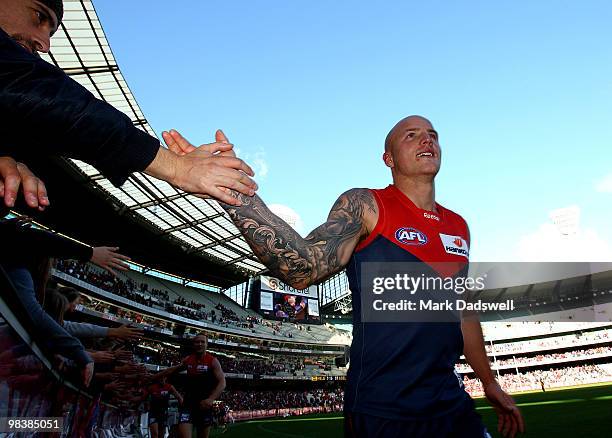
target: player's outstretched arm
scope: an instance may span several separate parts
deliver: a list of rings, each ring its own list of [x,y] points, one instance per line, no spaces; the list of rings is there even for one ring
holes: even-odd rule
[[[148,376],[148,380],[152,381],[154,380],[158,380],[164,377],[167,377],[173,374],[183,371],[183,370],[187,369],[187,365],[184,360],[183,360],[180,364],[172,367],[169,367],[155,374]]]
[[[235,190],[225,190],[224,194],[231,196],[232,201],[227,204],[225,198],[217,198],[222,206],[228,213],[254,252],[271,273],[293,287],[302,289],[319,282],[340,271],[348,262],[353,251],[360,240],[366,237],[376,223],[378,216],[378,207],[370,191],[366,189],[352,189],[341,195],[333,206],[326,222],[311,232],[307,237],[303,238],[284,221],[270,211],[264,202],[257,196],[247,196]],[[173,130],[164,134],[169,150],[180,156],[188,155],[199,150],[178,133]],[[216,144],[230,144],[227,138],[220,129],[216,134]],[[222,155],[235,156],[232,149],[218,154]]]
[[[495,378],[490,366],[489,359],[486,353],[481,325],[476,314],[472,313],[468,313],[467,315],[463,315],[461,325],[464,341],[464,354],[468,363],[472,368],[482,383],[485,394],[487,398],[497,413],[498,417],[498,431],[504,437],[514,438],[518,432],[523,433],[525,429],[524,422],[521,413],[512,397],[503,390]]]
[[[340,196],[332,207],[326,222],[315,229],[304,239],[284,221],[272,213],[259,196],[248,197],[236,192],[232,194],[240,200],[241,206],[222,204],[257,256],[273,274],[296,289],[302,289],[319,282],[340,271],[348,262],[356,246],[372,230],[369,224],[376,223],[378,208],[371,192],[366,189],[351,189]]]

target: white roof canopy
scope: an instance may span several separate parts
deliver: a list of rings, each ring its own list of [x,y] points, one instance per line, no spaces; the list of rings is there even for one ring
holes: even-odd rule
[[[88,179],[90,184],[104,193],[123,209],[127,209],[157,228],[165,239],[173,239],[193,253],[199,253],[221,264],[233,265],[251,275],[263,270],[264,266],[258,261],[224,210],[214,201],[201,199],[187,194],[162,181],[141,173],[134,173],[121,188],[116,188],[92,166],[77,160],[70,160]],[[52,53],[43,54],[43,58],[61,68],[70,76],[99,98],[109,103],[127,115],[138,128],[156,137],[131,92],[116,62],[91,0],[64,0],[64,18],[62,24],[52,39]]]

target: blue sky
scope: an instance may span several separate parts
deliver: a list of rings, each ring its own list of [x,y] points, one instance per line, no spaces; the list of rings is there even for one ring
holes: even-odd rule
[[[95,5],[120,68],[151,125],[158,132],[175,127],[194,143],[211,142],[215,129],[222,128],[241,153],[257,169],[261,196],[269,203],[286,205],[300,214],[306,232],[321,223],[338,195],[351,187],[385,187],[391,178],[381,159],[384,137],[397,120],[412,113],[428,116],[440,134],[444,165],[437,179],[437,201],[463,215],[469,222],[473,238],[472,257],[478,260],[515,260],[540,254],[542,258],[581,253],[581,258],[612,259],[612,61],[610,52],[612,3],[605,1],[424,2],[294,1],[188,1],[170,2],[95,0]],[[551,230],[550,211],[576,205],[580,212],[580,227],[575,236],[560,241]]]

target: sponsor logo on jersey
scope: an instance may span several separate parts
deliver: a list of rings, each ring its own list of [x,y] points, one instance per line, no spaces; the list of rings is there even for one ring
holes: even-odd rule
[[[444,248],[447,253],[461,256],[469,258],[469,250],[467,241],[460,236],[449,235],[440,233],[439,235],[441,239]]]
[[[401,243],[408,245],[423,245],[427,243],[428,239],[426,235],[422,232],[414,228],[401,227],[397,230],[395,234],[396,239]]]
[[[436,215],[432,213],[424,212],[423,213],[424,218],[429,219],[435,220],[439,222],[440,220],[440,218]]]

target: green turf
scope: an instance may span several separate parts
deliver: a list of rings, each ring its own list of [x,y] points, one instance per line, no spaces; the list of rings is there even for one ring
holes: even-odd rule
[[[612,385],[605,385],[557,391],[538,392],[516,395],[514,397],[524,416],[528,432],[526,436],[563,438],[568,437],[612,437]],[[212,437],[237,438],[281,437],[290,438],[343,438],[342,415],[337,413],[280,419],[258,420],[240,423],[230,426],[225,432],[213,431]],[[495,413],[484,399],[477,399],[476,403],[478,411],[482,416],[487,427],[494,437],[499,436],[496,431],[497,418]]]

